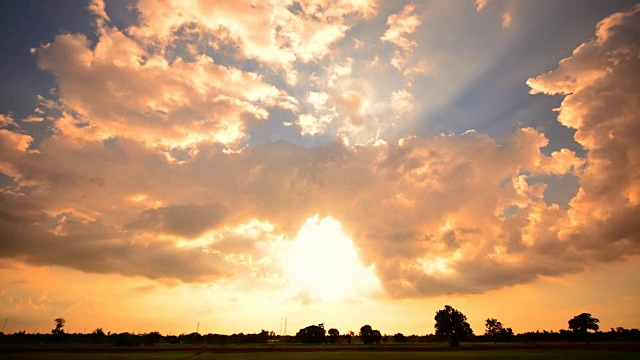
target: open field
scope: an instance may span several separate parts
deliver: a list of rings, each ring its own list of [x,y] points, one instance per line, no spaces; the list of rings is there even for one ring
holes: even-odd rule
[[[341,360],[378,359],[382,360],[401,359],[541,359],[636,359],[640,353],[638,345],[611,344],[583,345],[557,344],[508,346],[492,346],[488,344],[475,344],[458,350],[453,350],[440,346],[418,346],[369,348],[356,346],[344,347],[299,346],[295,347],[286,346],[272,347],[215,347],[204,350],[200,349],[161,348],[157,349],[145,348],[32,348],[12,349],[0,348],[0,357],[4,359],[27,360],[56,359],[89,359],[106,360],[161,359],[234,360],[254,359],[263,360],[326,359]]]
[[[414,359],[430,359],[434,360],[457,359],[578,359],[583,360],[610,359],[614,360],[621,359],[637,359],[638,352],[595,350],[546,350],[542,349],[533,351],[527,350],[501,350],[446,352],[363,352],[343,351],[319,352],[293,352],[289,353],[281,352],[231,353],[218,354],[214,353],[201,353],[190,351],[185,352],[181,351],[164,353],[72,353],[53,353],[49,352],[37,353],[21,353],[3,354],[3,358],[15,360],[42,360],[46,359],[57,360],[67,359],[72,360],[88,359],[105,360],[140,360],[144,359],[155,360],[177,360],[181,359],[208,360],[243,360],[247,359],[268,360],[281,359],[285,360],[304,359],[356,360],[363,359],[377,360]]]

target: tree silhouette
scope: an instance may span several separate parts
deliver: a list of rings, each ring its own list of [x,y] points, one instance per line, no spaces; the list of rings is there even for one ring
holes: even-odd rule
[[[330,328],[328,332],[329,336],[329,341],[333,344],[335,344],[337,342],[339,335],[340,335],[338,330],[334,328]]]
[[[54,334],[56,335],[60,334],[63,334],[64,332],[63,328],[66,322],[66,321],[64,318],[60,317],[58,319],[57,317],[54,321],[56,324],[55,328],[51,331],[53,335]]]
[[[354,332],[352,331],[348,331],[346,335],[345,334],[345,338],[348,344],[351,344],[352,338],[354,336]]]
[[[405,342],[406,338],[405,337],[402,333],[396,333],[393,337],[395,342],[399,343],[404,342]]]
[[[497,336],[503,328],[503,326],[501,322],[494,318],[488,318],[485,323],[486,330],[484,335],[494,338],[498,337]]]
[[[486,329],[485,334],[486,337],[495,341],[493,342],[502,341],[510,341],[514,334],[511,328],[504,328],[501,322],[494,318],[487,318],[485,325]]]
[[[302,329],[300,329],[296,335],[296,338],[300,341],[304,343],[325,343],[325,336],[326,332],[324,328],[323,324],[317,325],[312,325]]]
[[[373,330],[372,337],[373,335],[373,343],[378,344],[380,344],[382,337],[382,336],[379,330]]]
[[[510,342],[515,336],[514,332],[513,332],[512,328],[508,327],[506,329],[502,329],[500,333],[500,337],[501,341]]]
[[[365,325],[363,326],[362,326],[359,332],[359,335],[363,343],[368,344],[374,343],[373,342],[373,330],[371,326],[369,325]]]
[[[466,316],[451,306],[446,304],[444,309],[437,311],[434,318],[436,322],[434,326],[436,330],[436,335],[439,336],[447,337],[449,342],[450,346],[459,346],[459,342],[464,339],[466,335],[472,335],[473,331],[467,321]]]
[[[96,328],[91,334],[91,339],[92,343],[100,344],[104,342],[104,341],[107,336],[102,329],[103,328]]]
[[[162,341],[162,336],[159,332],[155,331],[143,335],[143,339],[142,340],[145,345],[153,345],[158,343]]]
[[[599,319],[595,318],[589,313],[583,313],[574,317],[568,321],[569,329],[573,330],[579,339],[583,339],[586,343],[590,343],[588,336],[588,330],[592,330],[596,331],[600,328],[597,323],[599,323]]]

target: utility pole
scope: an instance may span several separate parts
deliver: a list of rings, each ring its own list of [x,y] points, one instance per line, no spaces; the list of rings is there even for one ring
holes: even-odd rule
[[[284,334],[286,337],[287,333],[287,317],[285,317],[284,330]]]

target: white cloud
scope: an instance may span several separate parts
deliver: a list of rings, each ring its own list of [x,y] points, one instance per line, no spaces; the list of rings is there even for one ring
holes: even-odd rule
[[[400,116],[404,115],[411,114],[415,111],[416,107],[415,102],[413,95],[406,90],[399,90],[392,93],[390,99],[392,108],[395,113]]]
[[[319,117],[317,117],[312,114],[303,114],[298,117],[297,123],[301,129],[301,135],[312,135],[322,134],[326,129],[328,125],[332,120],[331,116],[324,115]]]
[[[316,110],[324,109],[326,106],[327,102],[329,99],[329,95],[325,92],[310,92],[307,97],[307,102],[313,106]]]
[[[298,11],[290,11],[291,1],[279,1],[258,4],[253,1],[245,0],[228,3],[213,1],[159,3],[155,1],[141,0],[138,5],[142,21],[141,26],[129,29],[138,38],[154,40],[167,43],[171,41],[176,30],[185,24],[194,23],[208,31],[216,32],[223,28],[236,41],[243,55],[291,72],[294,61],[310,62],[318,60],[328,53],[330,45],[343,38],[354,19],[370,17],[376,13],[376,2],[365,0],[356,2],[344,0],[333,2],[309,0],[296,2],[299,7]]]

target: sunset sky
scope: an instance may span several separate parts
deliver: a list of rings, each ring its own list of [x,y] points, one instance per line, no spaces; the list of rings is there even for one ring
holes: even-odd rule
[[[384,333],[432,334],[435,312],[448,303],[467,315],[475,334],[484,334],[484,320],[492,316],[517,332],[566,329],[568,319],[585,311],[600,319],[600,329],[640,327],[640,5],[637,1],[533,1],[471,0],[461,1],[287,0],[45,1],[2,1],[0,109],[0,322],[7,322],[4,331],[50,332],[57,317],[65,317],[67,332],[113,331],[179,333],[199,333],[280,332],[280,318],[288,317],[288,335],[307,325],[322,323],[343,333],[368,324]]]

